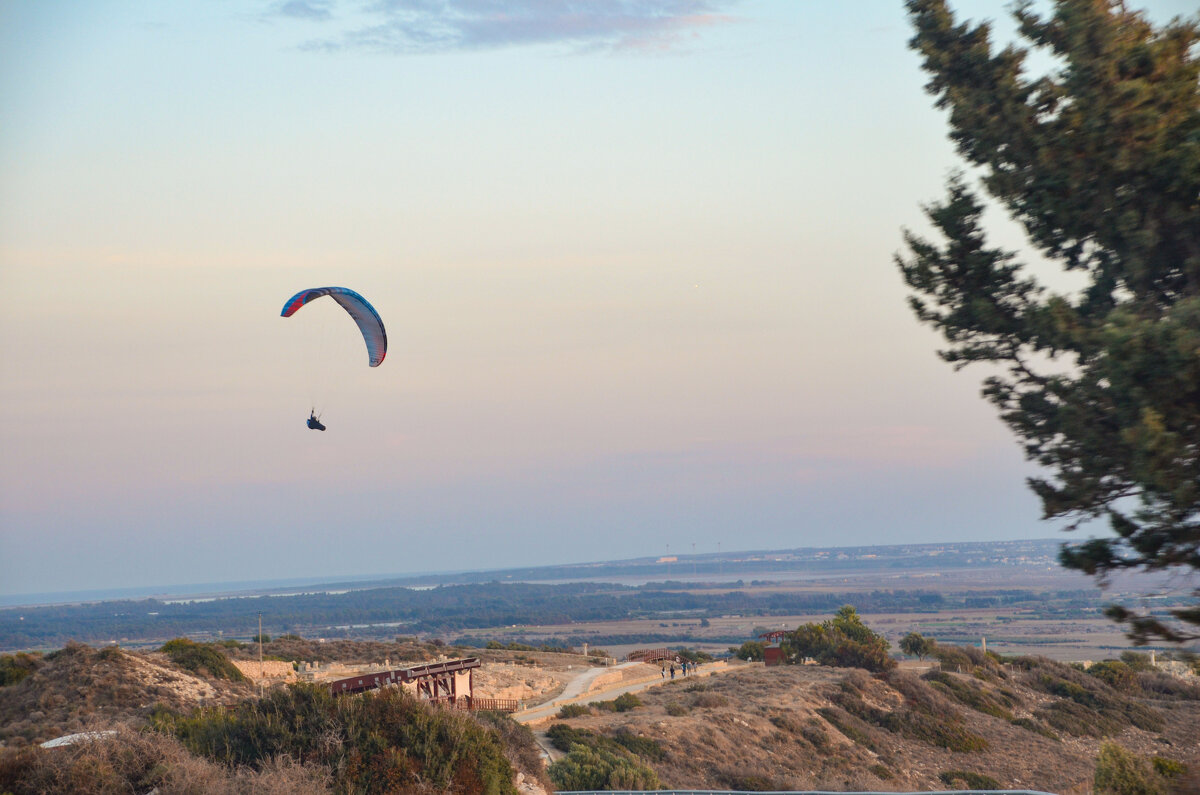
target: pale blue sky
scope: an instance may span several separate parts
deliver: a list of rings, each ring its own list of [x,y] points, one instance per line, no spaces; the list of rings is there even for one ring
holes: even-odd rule
[[[1018,448],[977,394],[981,372],[953,373],[933,355],[938,340],[910,316],[892,259],[903,227],[924,229],[919,204],[938,198],[955,158],[912,53],[902,4],[672,0],[561,3],[543,2],[34,3],[0,0],[0,593],[273,577],[328,576],[552,563],[722,549],[1046,536]],[[369,369],[350,322],[315,304],[287,321],[278,316],[284,299],[302,288],[341,284],[365,294],[385,318],[392,348],[381,368]],[[303,427],[313,392],[326,401],[327,434]],[[1004,17],[1003,3],[958,3],[971,17]],[[1149,2],[1155,20],[1193,11],[1188,2]]]

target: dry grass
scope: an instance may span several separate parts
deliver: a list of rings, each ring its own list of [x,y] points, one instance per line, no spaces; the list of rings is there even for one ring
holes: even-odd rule
[[[0,743],[11,746],[42,742],[64,734],[81,731],[86,724],[99,721],[108,724],[141,725],[157,704],[184,710],[202,703],[227,704],[250,695],[253,691],[247,685],[203,678],[172,665],[160,655],[140,655],[112,647],[96,649],[80,644],[70,644],[63,649],[47,655],[36,671],[16,684],[0,688]]]
[[[115,735],[56,749],[30,748],[0,750],[0,791],[21,795],[67,793],[78,795],[155,791],[161,795],[222,795],[257,791],[271,795],[314,795],[330,792],[332,781],[328,771],[321,767],[301,765],[287,757],[273,759],[256,771],[247,768],[232,770],[192,755],[174,738],[154,732],[140,732],[119,725]],[[102,730],[103,726],[93,726],[90,730]]]
[[[1013,673],[994,662],[966,658],[965,664],[986,669],[986,684],[968,674],[951,676],[961,690],[962,700],[947,685],[941,690],[911,675],[896,673],[876,678],[864,672],[805,666],[769,668],[750,666],[695,682],[684,680],[642,692],[643,707],[626,714],[589,714],[563,722],[612,737],[621,731],[654,740],[662,749],[662,759],[645,759],[665,786],[702,789],[792,789],[901,791],[946,788],[938,773],[965,771],[995,779],[1004,788],[1031,788],[1062,792],[1085,791],[1094,772],[1100,740],[1069,736],[1061,742],[1036,732],[1042,725],[1030,718],[1033,710],[1053,703],[1075,703],[1032,687],[1024,672]],[[1125,722],[1119,735],[1122,745],[1148,757],[1158,753],[1200,769],[1200,703],[1182,698],[1159,710],[1165,717],[1161,732],[1147,731]],[[916,715],[921,729],[940,722],[986,740],[987,749],[966,753],[940,747],[901,720],[893,732],[838,707],[838,701],[860,705],[865,715]]]

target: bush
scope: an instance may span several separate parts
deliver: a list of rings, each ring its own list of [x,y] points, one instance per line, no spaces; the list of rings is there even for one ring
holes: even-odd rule
[[[940,691],[972,709],[1009,721],[1013,719],[1011,708],[1015,703],[1014,699],[1004,694],[990,690],[969,680],[961,680],[950,674],[940,671],[927,673],[923,678]]]
[[[0,749],[0,792],[84,795],[120,792],[145,792],[204,793],[208,795],[232,795],[243,792],[284,793],[291,795],[316,795],[329,792],[332,781],[328,770],[318,765],[301,765],[287,758],[270,759],[258,770],[232,770],[192,755],[175,739],[156,732],[137,732],[122,727],[112,735],[60,749],[25,748],[20,750]]]
[[[1188,766],[1178,761],[1158,756],[1153,756],[1150,761],[1155,772],[1164,778],[1171,779],[1181,778],[1187,774],[1188,770]]]
[[[848,714],[839,709],[828,707],[821,707],[815,711],[843,735],[852,741],[870,750],[875,750],[875,745],[868,734],[860,730],[854,725]]]
[[[1120,661],[1136,672],[1150,671],[1154,670],[1154,666],[1152,666],[1149,654],[1132,651],[1125,651],[1120,654]]]
[[[1126,663],[1114,660],[1107,660],[1092,665],[1087,671],[1089,675],[1096,677],[1116,690],[1125,692],[1138,691],[1138,680],[1134,670]]]
[[[658,740],[637,736],[625,729],[610,737],[587,730],[573,728],[565,724],[557,724],[546,732],[554,748],[567,751],[567,757],[551,765],[549,770],[551,779],[558,789],[589,789],[658,788],[657,775],[641,761],[641,756],[659,760],[665,757],[665,752]]]
[[[5,654],[0,655],[0,687],[11,685],[24,679],[35,671],[43,663],[40,655],[19,652],[13,655]]]
[[[1039,722],[1029,718],[1016,718],[1011,721],[1012,725],[1023,728],[1052,740],[1059,741],[1059,737],[1048,728]]]
[[[765,657],[765,647],[763,643],[758,641],[747,641],[739,647],[730,649],[731,653],[736,657],[743,660],[752,661],[763,661]]]
[[[621,727],[611,737],[612,741],[637,756],[661,762],[666,756],[666,752],[658,740],[634,734],[627,727]]]
[[[163,645],[160,649],[175,664],[190,671],[215,678],[233,681],[244,681],[245,677],[241,673],[216,646],[208,644],[199,644],[187,638],[176,638]]]
[[[631,693],[625,693],[612,700],[596,702],[591,702],[589,706],[597,708],[605,711],[618,712],[624,712],[629,711],[637,707],[643,706],[643,702],[635,695]]]
[[[582,704],[566,704],[561,707],[557,715],[559,719],[566,719],[588,715],[592,712],[590,707]]]
[[[989,776],[968,771],[952,770],[939,773],[939,779],[947,786],[957,786],[956,782],[962,782],[964,788],[984,790],[1000,790],[1000,783],[995,779]]]
[[[842,683],[842,692],[832,695],[831,699],[846,712],[869,724],[877,726],[895,734],[899,734],[958,752],[979,752],[989,748],[986,739],[968,730],[963,724],[961,718],[946,699],[927,684],[908,674],[892,672],[885,679],[904,696],[905,707],[888,712],[869,705],[861,699],[860,693],[867,680],[864,674],[858,677],[848,676]]]
[[[258,768],[272,758],[284,755],[325,765],[334,773],[336,791],[405,791],[418,788],[418,783],[439,792],[478,792],[515,793],[512,770],[495,730],[488,730],[467,715],[429,705],[396,688],[349,697],[334,698],[325,687],[306,684],[295,684],[270,692],[265,699],[243,702],[232,709],[200,709],[186,716],[161,713],[152,716],[153,725],[178,737],[190,751],[232,768],[243,766]]]
[[[688,714],[689,710],[688,708],[677,702],[670,702],[665,706],[665,710],[668,715],[678,717]]]
[[[1165,791],[1164,783],[1148,761],[1114,743],[1103,743],[1097,761],[1094,782],[1095,792],[1113,795],[1156,795]]]
[[[660,787],[659,779],[652,769],[630,756],[600,748],[591,748],[579,744],[572,746],[564,758],[550,765],[548,773],[557,790],[654,790]]]
[[[546,731],[546,735],[554,748],[565,753],[569,751],[573,745],[581,744],[587,747],[592,747],[601,743],[600,737],[595,732],[585,729],[578,729],[565,724],[555,724]]]

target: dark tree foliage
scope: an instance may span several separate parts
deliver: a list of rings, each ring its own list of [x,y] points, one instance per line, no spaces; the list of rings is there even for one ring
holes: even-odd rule
[[[900,650],[906,654],[919,657],[922,661],[928,655],[932,653],[936,646],[936,641],[932,638],[926,638],[918,633],[914,632],[910,632],[900,641]]]
[[[1068,520],[1071,531],[1093,519],[1107,520],[1114,534],[1062,547],[1061,563],[1099,578],[1124,570],[1178,570],[1194,576],[1200,568],[1200,48],[1200,21],[1177,19],[1159,28],[1118,0],[1055,0],[1051,16],[1036,16],[1029,2],[1018,2],[1014,12],[1022,38],[1050,59],[1047,74],[1032,73],[1026,51],[1014,45],[994,51],[988,24],[958,23],[944,0],[907,0],[916,33],[909,44],[922,55],[937,107],[948,110],[952,139],[988,194],[1018,223],[1047,265],[1077,274],[1080,289],[1057,292],[1037,280],[1012,252],[989,246],[981,222],[984,206],[962,174],[951,177],[948,197],[925,211],[944,240],[933,243],[906,232],[909,255],[897,257],[916,317],[940,331],[948,344],[939,354],[957,368],[979,361],[995,367],[982,392],[1046,475],[1028,481],[1043,503],[1044,518]],[[1179,641],[1200,637],[1200,605],[1191,602],[1161,618],[1110,605],[1109,616],[1126,623],[1139,643],[1155,637]]]
[[[847,605],[839,609],[835,617],[820,624],[810,623],[801,626],[784,638],[781,644],[785,658],[790,663],[801,663],[806,658],[812,658],[821,664],[839,667],[855,667],[877,672],[891,670],[897,663],[888,656],[889,642],[873,631],[862,622],[854,607]]]

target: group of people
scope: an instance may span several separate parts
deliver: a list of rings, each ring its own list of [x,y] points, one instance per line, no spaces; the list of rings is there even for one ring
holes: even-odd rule
[[[671,679],[675,680],[677,669],[677,662],[681,669],[683,677],[695,672],[696,663],[683,659],[677,658],[669,663],[669,671]],[[661,666],[661,675],[664,680],[666,679],[668,670],[668,664],[664,661]]]

